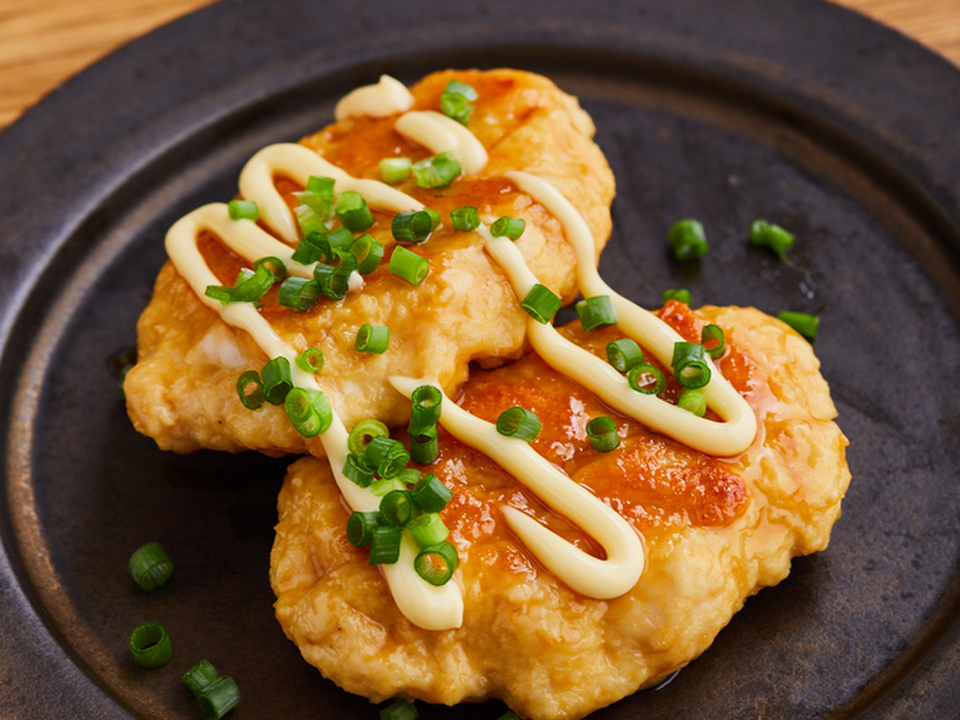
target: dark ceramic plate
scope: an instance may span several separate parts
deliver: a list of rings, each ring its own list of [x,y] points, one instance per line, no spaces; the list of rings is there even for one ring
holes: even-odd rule
[[[198,718],[179,673],[202,656],[237,680],[244,696],[235,718],[374,718],[374,707],[339,690],[304,663],[273,620],[267,573],[275,500],[286,462],[251,456],[165,454],[131,428],[116,391],[116,366],[135,344],[135,324],[162,261],[164,228],[190,208],[232,195],[241,163],[262,145],[302,135],[328,122],[342,93],[387,71],[407,82],[442,66],[516,66],[546,73],[583,100],[618,179],[614,235],[601,267],[611,284],[648,307],[658,305],[662,289],[685,285],[698,303],[755,305],[771,313],[788,308],[822,315],[817,348],[849,438],[853,482],[828,552],[797,560],[788,580],[750,600],[708,651],[662,690],[642,692],[594,715],[598,718],[957,718],[960,705],[960,568],[960,321],[960,71],[905,39],[850,13],[816,1],[648,0],[644,2],[370,2],[363,4],[251,0],[213,6],[131,44],[70,82],[0,136],[3,236],[0,240],[0,404],[4,465],[0,512],[0,717]],[[125,568],[131,550],[149,540],[161,540],[178,563],[174,580],[149,597],[134,588]],[[139,670],[129,659],[125,638],[132,627],[148,618],[164,622],[175,641],[176,660],[158,671]],[[695,268],[676,266],[665,253],[665,229],[684,215],[704,221],[713,249]],[[796,233],[797,247],[784,264],[744,240],[748,222],[764,215]],[[492,703],[456,709],[421,707],[426,718],[496,719],[505,708]]]

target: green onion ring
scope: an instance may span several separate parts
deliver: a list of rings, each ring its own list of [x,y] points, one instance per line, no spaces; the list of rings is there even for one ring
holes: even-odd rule
[[[195,697],[203,720],[219,720],[240,703],[240,692],[235,682],[230,676],[220,675],[213,681],[203,688]]]
[[[407,490],[393,490],[382,497],[379,507],[380,516],[383,522],[389,525],[404,527],[413,518],[415,507]]]
[[[333,413],[327,397],[322,391],[304,388],[295,387],[288,392],[284,403],[287,415],[294,427],[300,435],[306,438],[311,438],[327,430],[332,423]]]
[[[173,653],[172,643],[166,630],[159,622],[146,622],[134,628],[129,637],[128,644],[134,659],[139,666],[147,668],[157,668],[167,663],[172,659]]]
[[[437,513],[428,513],[413,519],[406,525],[418,547],[421,549],[442,543],[449,535],[450,531]]]
[[[365,200],[359,192],[353,191],[344,191],[336,199],[335,212],[344,227],[353,233],[365,231],[374,224],[374,217]]]
[[[349,516],[346,528],[347,536],[348,541],[355,547],[369,547],[372,542],[374,531],[381,523],[380,512],[354,512]]]
[[[528,442],[536,438],[543,426],[536,414],[516,405],[502,412],[496,421],[496,429],[503,436],[516,438]]]
[[[181,675],[181,679],[195,696],[211,683],[217,679],[220,675],[212,664],[207,659],[202,659],[189,668]]]
[[[451,210],[450,215],[454,229],[459,232],[469,232],[477,229],[480,225],[480,220],[477,207],[473,206],[461,206]]]
[[[228,213],[230,218],[234,220],[248,219],[254,221],[259,220],[259,210],[256,202],[247,200],[233,200],[228,203]]]
[[[418,720],[419,714],[413,702],[401,699],[397,699],[392,704],[380,710],[380,720]]]
[[[691,293],[685,289],[680,288],[678,289],[668,289],[663,292],[661,301],[664,305],[671,300],[690,306],[692,301]]]
[[[617,324],[617,317],[609,295],[599,295],[586,298],[576,303],[575,308],[584,331],[590,332],[605,327]]]
[[[408,427],[409,435],[416,435],[438,423],[441,413],[442,393],[439,388],[428,384],[417,386],[411,395],[411,415]]]
[[[643,394],[654,395],[659,395],[663,390],[665,386],[665,379],[661,371],[653,365],[642,363],[633,367],[629,372],[627,376],[628,382],[632,389]]]
[[[377,354],[381,354],[386,351],[389,345],[390,333],[389,327],[385,326],[377,326],[370,324],[364,324],[358,331],[355,344],[355,349],[360,352]]]
[[[372,439],[378,437],[389,438],[389,430],[383,422],[373,418],[367,418],[356,423],[351,430],[348,436],[348,452],[359,457],[366,451],[367,447]]]
[[[381,160],[379,166],[381,182],[392,184],[400,183],[410,177],[412,162],[408,157],[388,157]]]
[[[562,300],[547,287],[539,283],[534,285],[521,302],[521,308],[542,325],[548,323],[562,306]]]
[[[379,525],[373,530],[368,561],[368,565],[385,564],[391,564],[396,563],[399,557],[403,528],[398,526],[388,525]]]
[[[261,376],[264,398],[273,405],[279,405],[283,403],[288,393],[293,387],[292,373],[289,360],[284,356],[277,356],[268,362],[261,371]]]
[[[322,351],[316,347],[309,347],[298,354],[295,360],[295,364],[303,371],[308,373],[317,374],[322,370],[324,363],[324,357]]]
[[[725,348],[725,336],[723,330],[718,326],[714,324],[708,324],[701,330],[701,343],[711,358],[718,359],[724,354]]]
[[[683,387],[697,389],[705,386],[709,383],[711,376],[711,370],[704,357],[705,349],[702,344],[681,341],[674,344],[674,351],[671,365],[675,376]]]
[[[522,236],[525,228],[525,220],[521,218],[516,218],[504,216],[497,219],[490,227],[490,233],[495,237],[506,237],[511,240],[516,241]]]
[[[410,492],[411,500],[422,510],[426,513],[438,513],[445,507],[453,495],[452,491],[432,473],[428,473],[421,478]]]
[[[418,433],[410,436],[410,454],[413,461],[423,465],[427,465],[436,461],[439,457],[439,449],[437,427],[435,425],[428,428],[424,428]]]
[[[816,339],[818,333],[820,318],[815,315],[792,311],[782,311],[777,314],[777,318],[784,322],[808,340],[812,342]]]
[[[669,231],[669,240],[675,259],[684,262],[700,258],[707,252],[709,248],[703,226],[699,221],[691,219],[684,219],[674,224]]]
[[[174,565],[164,549],[159,542],[150,542],[137,549],[131,556],[128,562],[129,571],[134,580],[143,591],[151,591],[166,584],[172,576],[174,569]]]
[[[455,546],[447,540],[435,545],[422,549],[415,559],[414,568],[418,575],[430,584],[437,586],[444,585],[452,576],[459,564],[459,558]]]
[[[706,400],[701,389],[685,388],[678,397],[677,403],[679,407],[690,412],[699,417],[703,417],[707,408]]]
[[[394,247],[388,266],[390,273],[405,280],[415,286],[420,285],[429,273],[430,267],[429,261],[424,257],[407,249],[406,247],[398,245]]]
[[[606,348],[606,353],[608,361],[618,372],[625,373],[637,365],[643,363],[644,359],[644,354],[642,350],[636,342],[630,338],[622,338],[622,339],[609,343]]]
[[[608,452],[618,447],[620,443],[620,439],[616,429],[616,423],[612,418],[605,416],[598,416],[590,420],[586,426],[586,432],[590,443],[593,448],[599,452]]]

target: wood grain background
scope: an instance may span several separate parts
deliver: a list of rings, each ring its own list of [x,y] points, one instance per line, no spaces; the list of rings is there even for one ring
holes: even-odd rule
[[[0,131],[46,94],[68,78],[119,46],[173,19],[209,4],[214,0],[20,0],[0,0]],[[910,36],[960,65],[960,0],[835,0],[840,4],[861,12]]]

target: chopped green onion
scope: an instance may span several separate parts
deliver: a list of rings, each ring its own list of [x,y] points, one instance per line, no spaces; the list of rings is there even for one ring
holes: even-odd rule
[[[777,317],[811,342],[816,339],[819,326],[820,318],[815,315],[791,311],[782,311],[778,313]]]
[[[335,190],[335,178],[324,176],[309,176],[305,191],[319,196],[325,200],[333,201]]]
[[[582,300],[576,303],[575,308],[584,330],[588,332],[616,324],[617,317],[609,295],[596,295]]]
[[[313,347],[309,347],[298,354],[295,360],[295,364],[304,372],[316,374],[322,370],[324,363],[324,357],[322,352],[319,348]]]
[[[749,239],[752,244],[770,247],[782,261],[786,252],[794,245],[794,236],[783,228],[763,219],[756,219],[749,226]]]
[[[258,302],[263,295],[273,286],[277,279],[274,273],[266,265],[262,265],[254,271],[245,269],[240,272],[231,294],[231,302]]]
[[[491,226],[490,231],[494,237],[505,237],[514,241],[520,238],[524,231],[525,227],[525,220],[521,218],[515,218],[507,216],[499,217]]]
[[[259,210],[256,202],[247,200],[233,200],[228,203],[228,213],[230,218],[234,220],[245,219],[255,221],[259,220]]]
[[[369,565],[396,563],[399,557],[403,528],[398,526],[388,525],[380,525],[373,529],[368,560]]]
[[[220,676],[214,666],[207,659],[202,659],[183,673],[180,678],[184,682],[195,696]]]
[[[455,546],[447,540],[435,545],[422,549],[415,559],[414,568],[419,576],[432,585],[439,586],[444,584],[451,578],[459,563],[459,558]]]
[[[282,404],[293,385],[292,375],[289,360],[284,356],[279,356],[269,361],[262,369],[261,374],[264,397],[267,401],[274,405]]]
[[[427,259],[409,250],[405,246],[394,246],[388,266],[390,273],[416,286],[422,283],[429,273],[430,265]]]
[[[384,254],[384,246],[370,235],[365,233],[354,240],[350,247],[350,252],[355,258],[357,262],[357,272],[362,275],[367,275],[374,271],[378,266]]]
[[[499,415],[496,424],[496,429],[502,435],[519,439],[528,443],[537,437],[543,425],[535,414],[519,406],[513,406]]]
[[[369,487],[370,492],[376,496],[382,497],[393,491],[407,491],[407,485],[398,477],[374,480]]]
[[[426,384],[417,387],[411,395],[411,415],[408,427],[410,435],[420,434],[423,430],[434,426],[439,420],[441,412],[441,402],[443,396],[439,388],[432,385]]]
[[[430,208],[426,207],[422,211],[427,213],[431,220],[431,231],[435,230],[439,225],[441,221],[440,213]]]
[[[622,338],[622,339],[609,343],[606,348],[606,353],[608,361],[617,371],[623,373],[627,372],[636,365],[643,363],[644,359],[644,354],[642,350],[636,342],[630,338]]]
[[[450,213],[452,223],[455,230],[459,232],[469,232],[477,229],[480,224],[480,220],[477,207],[471,206],[461,206],[453,209]]]
[[[333,413],[327,397],[322,391],[312,389],[295,387],[288,392],[285,401],[285,408],[289,419],[299,434],[306,438],[312,438],[328,429],[332,423]]]
[[[674,224],[669,231],[669,240],[674,256],[678,261],[683,262],[697,259],[703,256],[709,248],[703,226],[699,221],[691,219],[684,219]]]
[[[521,307],[538,322],[545,324],[549,322],[562,305],[562,300],[547,287],[538,283],[533,286],[521,303]]]
[[[353,454],[348,454],[342,469],[343,475],[361,488],[367,488],[374,482],[374,470],[366,466],[363,462],[361,458]]]
[[[428,428],[422,429],[419,433],[410,436],[410,451],[411,457],[415,462],[426,465],[435,462],[439,456],[439,451],[437,427],[435,425]]]
[[[129,570],[134,580],[142,590],[151,591],[165,584],[173,574],[174,566],[164,549],[158,542],[150,542],[137,549],[131,556],[128,563]]]
[[[461,168],[455,157],[451,153],[445,152],[430,158],[423,160],[412,165],[411,169],[418,186],[424,188],[444,188],[450,185],[461,173]]]
[[[616,429],[616,423],[612,418],[605,416],[599,416],[590,420],[586,426],[586,430],[589,441],[592,447],[599,452],[609,452],[619,446],[620,439]]]
[[[437,513],[428,513],[412,519],[406,526],[419,548],[425,548],[443,542],[449,535],[449,530]]]
[[[232,301],[232,288],[228,286],[216,285],[210,285],[205,288],[204,295],[225,304],[226,304]]]
[[[404,181],[410,176],[411,172],[412,161],[408,158],[404,157],[390,157],[381,159],[379,166],[381,181],[390,184],[395,184]]]
[[[470,86],[457,80],[450,80],[440,97],[440,109],[443,114],[466,126],[472,114],[474,107],[471,103],[477,99],[477,92]]]
[[[303,234],[316,233],[326,233],[329,229],[329,224],[323,220],[323,216],[315,211],[311,206],[302,204],[293,209]]]
[[[348,451],[355,456],[361,457],[372,439],[378,437],[389,438],[389,430],[383,422],[373,418],[367,418],[356,423],[351,430],[348,436]]]
[[[420,509],[427,513],[437,513],[445,507],[453,495],[452,491],[432,473],[428,473],[420,479],[410,492],[411,498]]]
[[[203,720],[219,720],[240,703],[240,693],[234,680],[230,676],[220,675],[200,691],[195,697]]]
[[[348,252],[350,247],[354,241],[354,235],[349,229],[342,227],[330,232],[323,236],[329,244],[331,249],[337,257],[343,258],[343,254],[336,251]]]
[[[345,297],[349,289],[349,280],[350,272],[340,266],[318,263],[314,269],[314,279],[317,283],[319,292],[325,296],[338,300]]]
[[[391,222],[391,232],[396,241],[420,243],[428,239],[435,226],[429,212],[425,210],[398,212]]]
[[[352,232],[361,232],[374,225],[374,217],[365,200],[359,192],[353,191],[344,191],[337,197],[335,212],[344,227]]]
[[[627,376],[628,382],[632,389],[643,394],[653,395],[657,395],[662,392],[665,386],[665,380],[663,375],[659,369],[652,365],[648,364],[640,364],[633,367],[629,372]]]
[[[388,437],[377,436],[371,438],[360,457],[364,465],[375,469],[380,478],[391,478],[397,476],[410,460],[410,456],[401,442]]]
[[[372,541],[374,529],[380,525],[380,516],[379,512],[353,512],[348,519],[346,528],[347,538],[350,543],[356,547],[369,547]]]
[[[690,412],[699,417],[703,417],[707,408],[707,403],[702,391],[700,389],[686,388],[679,394],[677,402],[679,407]]]
[[[314,279],[309,279],[297,276],[290,276],[281,283],[278,293],[278,301],[280,305],[302,312],[309,310],[316,304],[320,294],[320,284]]]
[[[326,261],[330,259],[330,248],[329,243],[321,232],[310,232],[303,235],[299,242],[297,247],[291,257],[294,261],[304,265],[308,265],[322,260]]]
[[[419,717],[419,713],[412,702],[406,700],[398,699],[386,708],[381,709],[379,714],[380,720],[417,720]]]
[[[236,389],[241,402],[248,410],[255,410],[260,407],[265,399],[263,389],[263,385],[259,373],[254,370],[247,370],[239,375],[236,385]]]
[[[690,306],[692,300],[691,293],[685,289],[666,289],[662,295],[662,302],[664,305],[671,300]]]
[[[286,266],[284,262],[275,256],[266,256],[258,259],[253,266],[254,272],[263,267],[273,274],[275,281],[281,281],[286,275]]]
[[[422,473],[414,467],[406,467],[399,472],[396,478],[399,482],[403,483],[404,487],[416,485],[421,479]]]
[[[681,385],[687,388],[697,389],[703,387],[709,383],[711,376],[711,370],[704,357],[705,349],[702,344],[681,341],[674,344],[674,350],[671,364],[674,374]]]
[[[413,518],[415,507],[407,490],[393,490],[382,497],[379,508],[381,519],[388,525],[403,527]]]
[[[134,629],[130,634],[128,643],[134,659],[139,666],[147,668],[158,668],[171,660],[173,655],[172,643],[166,630],[159,622],[145,622]]]
[[[708,324],[701,330],[701,343],[711,358],[716,359],[720,358],[724,354],[725,348],[725,336],[723,330],[718,326],[714,324]]]
[[[310,176],[305,191],[298,194],[299,204],[295,211],[303,233],[315,232],[324,233],[329,230],[329,225],[334,217],[334,200],[335,182],[334,178]]]
[[[385,326],[377,326],[369,324],[364,324],[359,330],[356,338],[355,349],[360,352],[379,354],[385,352],[388,347],[390,334],[389,327]]]

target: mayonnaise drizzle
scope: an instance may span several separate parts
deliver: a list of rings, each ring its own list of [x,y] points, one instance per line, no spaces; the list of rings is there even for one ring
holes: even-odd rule
[[[342,98],[336,105],[334,114],[337,121],[352,117],[360,116],[383,117],[408,110],[414,104],[414,97],[401,82],[384,73],[377,84],[360,87],[355,89]]]
[[[711,381],[702,389],[708,404],[723,419],[722,423],[704,419],[657,398],[632,391],[624,378],[600,359],[562,338],[552,326],[543,325],[531,319],[527,324],[532,345],[545,361],[560,372],[572,376],[618,410],[704,453],[715,455],[734,455],[748,449],[756,434],[756,417],[748,404],[707,358],[711,368]],[[512,172],[507,175],[525,192],[542,205],[561,223],[567,239],[576,251],[578,284],[584,296],[608,295],[617,315],[619,327],[650,351],[665,367],[670,367],[674,344],[684,339],[664,321],[618,294],[603,281],[595,267],[595,246],[590,231],[582,217],[563,195],[543,179],[523,172]],[[536,280],[530,272],[515,245],[505,238],[494,238],[488,232],[483,237],[488,249],[510,276],[521,299]]]
[[[315,375],[303,371],[295,364],[296,352],[249,303],[221,303],[204,295],[207,286],[220,284],[197,247],[198,235],[208,230],[251,263],[266,255],[283,259],[290,273],[310,277],[314,268],[292,261],[293,246],[299,239],[296,219],[275,186],[275,177],[281,174],[304,186],[311,175],[334,177],[336,193],[356,189],[372,207],[398,212],[423,209],[417,200],[379,181],[354,178],[303,145],[286,143],[268,146],[254,155],[242,170],[239,183],[242,197],[257,202],[263,222],[287,242],[281,242],[250,220],[230,220],[226,204],[213,202],[177,220],[166,236],[166,249],[174,265],[204,304],[218,312],[228,325],[247,331],[268,357],[284,356],[289,360],[296,386],[321,390]],[[643,542],[628,522],[522,442],[500,436],[494,426],[468,414],[445,397],[440,420],[450,432],[498,462],[552,508],[579,526],[603,547],[607,557],[602,560],[583,552],[516,508],[502,508],[507,523],[545,565],[576,592],[595,598],[614,598],[634,587],[645,567]],[[536,352],[561,372],[575,378],[615,408],[702,451],[714,454],[735,454],[750,445],[757,427],[752,411],[718,371],[704,391],[709,404],[725,422],[706,421],[663,401],[631,391],[622,376],[601,360],[564,339],[552,326],[529,320],[528,333]],[[658,318],[609,289],[595,269],[595,246],[588,227],[574,207],[546,180],[521,172],[507,173],[516,184],[557,218],[576,254],[578,284],[584,295],[609,295],[625,332],[639,341],[668,367],[678,334]],[[454,580],[436,588],[412,571],[417,546],[405,531],[398,563],[380,566],[399,610],[414,623],[431,631],[459,627],[463,618],[462,588]],[[407,112],[396,121],[396,130],[435,153],[452,152],[468,175],[478,173],[487,163],[486,149],[468,129],[438,112]],[[415,99],[403,85],[384,74],[378,84],[354,90],[337,104],[336,119],[360,115],[383,117],[410,109]],[[335,412],[331,427],[319,437],[339,488],[348,506],[358,512],[378,509],[380,498],[342,475],[349,433]],[[521,299],[537,281],[514,243],[504,238],[494,238],[484,225],[478,229],[490,254],[504,269]],[[391,384],[408,397],[421,381],[392,376]]]
[[[473,416],[444,396],[441,401],[441,424],[461,441],[487,455],[532,491],[550,507],[585,531],[603,547],[607,558],[602,559],[589,555],[522,512],[509,506],[501,508],[507,523],[542,563],[573,590],[589,597],[604,599],[620,596],[632,588],[638,580],[645,566],[644,549],[638,534],[626,520],[536,452],[526,441],[501,436],[495,425]],[[409,398],[415,389],[426,381],[394,376],[389,380],[397,390]]]
[[[481,171],[487,162],[488,156],[485,148],[467,127],[439,112],[426,110],[406,112],[396,121],[395,129],[406,137],[426,147],[436,154],[448,151],[457,159],[464,173],[475,174]]]

